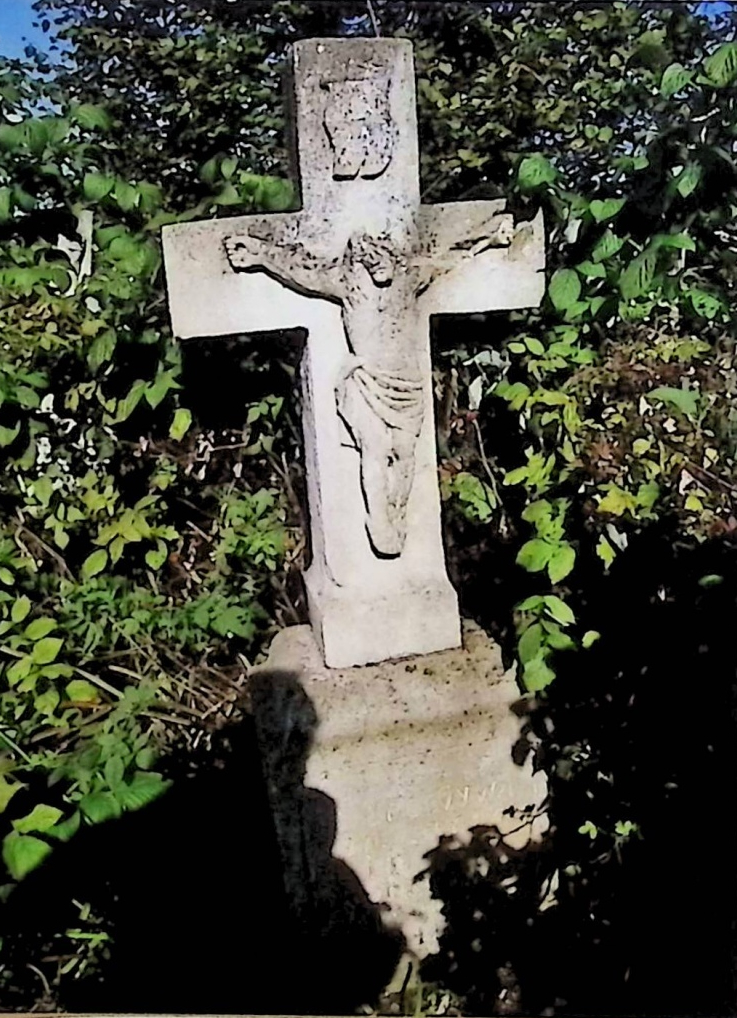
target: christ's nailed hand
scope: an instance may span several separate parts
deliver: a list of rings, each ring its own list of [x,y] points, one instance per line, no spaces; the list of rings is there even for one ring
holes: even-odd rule
[[[233,269],[251,269],[259,266],[262,256],[261,243],[258,239],[251,237],[247,234],[225,238],[225,246],[228,258]]]

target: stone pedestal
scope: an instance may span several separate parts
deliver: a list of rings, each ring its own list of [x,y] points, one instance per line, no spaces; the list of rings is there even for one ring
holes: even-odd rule
[[[548,824],[542,809],[547,790],[544,774],[533,774],[530,757],[522,767],[514,763],[511,754],[522,724],[511,708],[520,696],[513,672],[504,670],[499,649],[475,624],[465,623],[463,648],[369,666],[340,669],[326,669],[309,626],[284,629],[274,640],[267,663],[252,673],[253,705],[284,863],[285,883],[296,914],[320,937],[337,928],[344,945],[352,936],[385,940],[388,973],[393,945],[421,958],[436,950],[443,922],[439,903],[431,899],[427,881],[416,879],[426,867],[425,854],[436,848],[443,835],[465,836],[472,827],[496,825],[509,843],[518,848],[542,834]],[[520,821],[520,812],[526,810],[529,823]]]

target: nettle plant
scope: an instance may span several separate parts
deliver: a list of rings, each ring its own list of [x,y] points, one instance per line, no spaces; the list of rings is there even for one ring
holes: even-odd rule
[[[733,532],[735,435],[733,305],[737,195],[734,151],[737,44],[728,41],[691,66],[669,61],[665,32],[652,31],[613,53],[621,66],[631,66],[648,93],[648,108],[633,114],[636,129],[617,143],[617,125],[585,125],[586,144],[604,133],[611,146],[607,160],[599,159],[587,194],[576,189],[562,162],[539,151],[517,156],[515,174],[519,206],[545,205],[552,271],[542,309],[514,316],[512,332],[494,363],[478,354],[464,362],[474,419],[500,400],[519,423],[521,462],[504,470],[480,448],[487,476],[472,483],[464,471],[445,487],[469,518],[484,524],[515,516],[508,502],[519,507],[513,532],[522,540],[516,563],[540,579],[538,590],[515,607],[522,680],[528,692],[538,694],[554,680],[556,653],[593,646],[599,633],[576,631],[577,563],[595,556],[606,571],[636,532],[666,517],[677,520],[682,532],[698,540]]]
[[[225,152],[207,160],[191,186],[200,199],[186,210],[170,211],[164,185],[144,179],[123,179],[111,168],[122,130],[99,105],[68,101],[43,79],[26,76],[17,65],[0,65],[0,542],[0,822],[6,893],[82,825],[98,823],[145,805],[165,791],[168,781],[157,763],[172,721],[196,725],[228,697],[223,676],[243,671],[243,655],[267,624],[269,579],[289,549],[285,502],[268,461],[281,436],[281,402],[275,399],[244,407],[245,428],[227,444],[238,451],[235,474],[222,483],[212,442],[203,438],[181,398],[181,354],[168,333],[158,237],[163,223],[221,213],[221,209],[284,208],[294,199],[290,184],[243,168],[237,155]],[[248,471],[251,460],[272,483],[260,488]]]

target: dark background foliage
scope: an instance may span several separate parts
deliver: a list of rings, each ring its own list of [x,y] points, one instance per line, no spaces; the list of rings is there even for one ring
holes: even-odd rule
[[[373,32],[367,4],[164,0],[37,0],[38,19],[70,47],[51,73],[44,57],[0,63],[0,635],[2,639],[0,798],[4,864],[0,1006],[188,1011],[343,1011],[359,1003],[356,958],[311,954],[289,923],[248,720],[247,671],[276,627],[305,619],[299,572],[306,560],[297,367],[304,336],[231,337],[178,347],[169,332],[158,238],[164,223],[297,206],[296,185],[284,143],[283,71],[287,46],[300,37]],[[692,3],[375,3],[372,11],[382,35],[407,34],[415,42],[424,196],[431,201],[504,196],[521,219],[545,209],[550,286],[541,310],[432,322],[440,473],[449,566],[463,605],[517,661],[527,721],[526,746],[550,778],[552,831],[539,847],[517,856],[481,830],[468,846],[444,841],[429,860],[429,877],[450,921],[440,955],[427,965],[424,1009],[462,1007],[471,1013],[733,1014],[734,890],[734,487],[735,83],[734,11],[708,20]]]

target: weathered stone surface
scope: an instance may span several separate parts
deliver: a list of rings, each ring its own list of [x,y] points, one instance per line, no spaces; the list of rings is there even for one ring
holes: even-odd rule
[[[295,803],[319,799],[335,830],[320,840],[363,890],[365,908],[376,907],[385,929],[400,929],[410,953],[420,957],[437,949],[437,937],[442,925],[439,902],[431,900],[427,882],[414,880],[426,867],[425,854],[436,848],[442,835],[464,836],[474,825],[496,825],[510,845],[520,848],[548,826],[541,808],[547,792],[545,777],[513,762],[512,750],[519,737],[521,722],[510,706],[521,698],[513,673],[503,668],[499,648],[473,623],[464,624],[464,648],[367,667],[336,670],[326,668],[309,626],[284,629],[274,640],[267,663],[254,671],[254,707],[269,788],[284,855],[285,877],[292,897],[305,917],[320,894],[303,825]],[[322,904],[326,926],[330,926],[330,902]],[[518,813],[527,810],[527,824]],[[517,816],[504,814],[512,806]]]
[[[436,313],[508,309],[538,304],[543,292],[544,242],[541,217],[517,228],[499,200],[429,206],[420,204],[412,45],[406,40],[333,39],[298,42],[293,51],[302,210],[167,227],[164,232],[164,250],[173,328],[179,338],[298,328],[309,331],[303,366],[305,459],[310,513],[312,561],[305,578],[312,623],[327,664],[343,667],[459,646],[460,628],[456,596],[447,576],[441,537],[429,342],[429,317]]]

